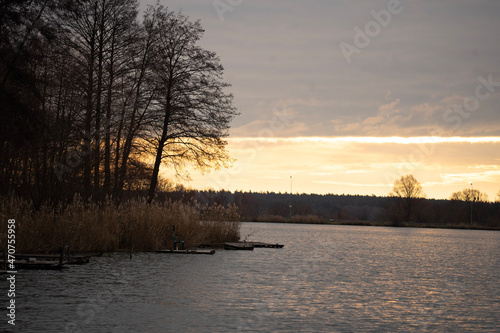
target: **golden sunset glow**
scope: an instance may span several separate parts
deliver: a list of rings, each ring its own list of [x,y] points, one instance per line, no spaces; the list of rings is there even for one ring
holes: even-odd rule
[[[230,138],[229,141],[234,142],[249,142],[253,141],[260,142],[278,142],[283,141],[300,143],[303,142],[315,142],[338,143],[368,143],[383,144],[387,143],[402,144],[427,144],[450,143],[487,143],[491,142],[495,143],[500,142],[500,137],[435,137],[431,136],[413,137],[400,137],[396,136],[388,137],[359,137],[351,136],[349,137],[295,137],[287,138],[245,137],[240,137]]]
[[[291,175],[293,192],[306,193],[342,193],[384,196],[391,192],[394,181],[404,175],[414,174],[429,198],[449,198],[452,193],[472,186],[488,194],[490,200],[494,200],[500,188],[500,132],[498,106],[500,102],[500,84],[498,43],[492,43],[500,21],[495,18],[499,4],[491,1],[471,1],[469,5],[454,1],[435,2],[403,1],[402,13],[394,16],[390,23],[365,41],[358,32],[375,23],[370,13],[384,11],[384,2],[359,1],[296,2],[244,2],[216,15],[205,5],[186,8],[185,1],[170,1],[169,6],[186,9],[193,17],[200,18],[206,27],[204,43],[217,51],[224,65],[226,77],[240,115],[232,121],[227,146],[231,157],[238,160],[231,168],[205,174],[190,172],[193,181],[183,183],[194,188],[289,192]]]
[[[228,148],[231,154],[237,161],[231,168],[204,175],[191,171],[192,180],[189,185],[199,189],[211,188],[215,189],[290,192],[290,175],[293,178],[293,193],[321,193],[375,195],[385,196],[391,192],[394,180],[406,174],[412,174],[422,183],[424,191],[429,198],[448,198],[452,193],[471,186],[484,192],[493,200],[500,187],[500,157],[494,153],[500,149],[500,137],[317,137],[265,138],[240,137],[228,139]]]

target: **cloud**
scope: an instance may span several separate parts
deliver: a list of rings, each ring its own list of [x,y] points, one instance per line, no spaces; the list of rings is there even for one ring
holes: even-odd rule
[[[426,120],[430,119],[431,117],[435,115],[437,111],[442,110],[442,107],[439,105],[434,105],[434,106],[428,103],[424,103],[419,105],[413,106],[410,109],[410,113],[414,115],[416,117],[420,117]]]
[[[366,187],[379,187],[386,188],[393,185],[394,184],[380,183],[371,184],[369,183],[358,183],[352,182],[332,181],[321,181],[317,180],[319,181],[313,181],[314,183],[332,185],[344,186],[353,187],[357,187],[361,186]]]
[[[237,164],[232,168],[201,177],[194,176],[192,186],[220,188],[232,190],[247,189],[254,191],[280,191],[285,192],[289,190],[289,178],[291,174],[299,192],[327,193],[339,193],[387,195],[391,190],[394,180],[406,174],[413,174],[424,186],[424,190],[430,198],[447,198],[454,192],[469,186],[472,181],[475,187],[493,197],[499,191],[500,177],[500,169],[497,156],[492,156],[491,152],[499,149],[500,137],[490,138],[437,137],[277,137],[273,138],[242,137],[229,139],[228,148],[232,156],[238,160]]]
[[[395,136],[433,136],[437,135],[444,136],[464,136],[468,137],[479,136],[496,136],[500,134],[499,120],[496,106],[500,101],[500,91],[489,95],[487,99],[481,100],[476,104],[476,108],[471,111],[469,106],[474,94],[467,96],[456,94],[445,96],[437,100],[413,105],[403,102],[400,98],[396,98],[390,102],[379,106],[375,115],[370,115],[358,121],[359,116],[346,116],[331,120],[336,135],[385,136],[389,133]]]
[[[392,93],[392,92],[391,90],[387,90],[386,92],[385,99],[387,100],[391,97]]]
[[[347,65],[338,43],[353,41],[356,26],[363,28],[371,18],[370,12],[387,8],[385,1],[242,1],[226,13],[221,21],[211,2],[199,0],[171,0],[168,7],[174,10],[180,9],[194,20],[200,19],[206,34],[200,43],[209,50],[216,52],[225,68],[225,77],[232,86],[229,91],[234,94],[234,104],[242,114],[232,122],[229,149],[240,162],[241,172],[232,172],[227,183],[234,188],[258,184],[261,189],[288,191],[288,185],[279,183],[280,176],[286,178],[292,170],[306,179],[301,188],[319,192],[343,190],[341,182],[352,184],[388,184],[383,173],[399,174],[403,166],[422,176],[422,182],[438,182],[430,188],[434,196],[448,197],[465,178],[467,173],[497,171],[484,167],[500,163],[493,152],[498,151],[498,140],[473,142],[471,137],[500,137],[500,87],[494,87],[495,91],[485,100],[481,100],[478,109],[467,117],[454,110],[456,105],[462,105],[468,96],[474,96],[480,77],[487,78],[490,74],[493,81],[500,82],[500,43],[495,43],[500,26],[500,1],[453,0],[433,1],[405,1],[403,13],[394,16],[389,24]],[[438,175],[466,175],[455,178],[458,183],[446,184]],[[324,137],[326,140],[302,139],[287,142],[284,137]],[[339,140],[331,137],[377,137],[381,139]],[[275,181],[261,182],[259,178],[272,172]],[[274,113],[284,109],[291,113],[280,118]],[[499,186],[483,178],[490,191]],[[338,184],[319,184],[311,181],[330,181]],[[377,195],[390,192],[380,187]],[[353,191],[362,191],[362,187],[348,187]],[[442,137],[435,142],[423,138]],[[475,170],[467,169],[471,166],[482,166]],[[372,173],[354,172],[372,169]],[[428,149],[429,153],[422,153],[422,148]],[[412,163],[411,158],[417,159],[418,163]],[[242,140],[231,140],[235,136]]]
[[[389,25],[380,31],[351,63],[347,64],[338,44],[342,42],[353,42],[356,26],[363,28],[371,18],[370,12],[387,8],[385,2],[319,1],[310,2],[277,0],[272,2],[266,1],[236,2],[221,21],[212,3],[200,0],[174,0],[168,3],[172,10],[181,9],[194,20],[200,18],[206,34],[200,42],[204,47],[217,53],[226,70],[225,76],[232,85],[231,91],[235,97],[235,104],[242,114],[233,121],[234,128],[259,125],[258,121],[267,121],[274,107],[291,107],[297,115],[297,123],[304,123],[296,129],[302,135],[403,135],[407,136],[428,135],[434,128],[440,128],[448,135],[498,135],[500,131],[498,113],[498,98],[493,95],[481,104],[480,111],[462,122],[462,126],[455,130],[443,118],[444,112],[474,93],[479,76],[493,75],[494,82],[500,81],[500,44],[491,42],[497,39],[496,31],[500,31],[500,22],[494,15],[500,11],[500,1],[455,0],[403,2],[404,12],[393,16]],[[142,7],[145,2],[154,4],[155,0],[141,0]]]
[[[496,182],[500,181],[500,170],[486,170],[488,171],[476,172],[452,173],[448,173],[440,174],[441,178],[443,179],[443,183],[454,184],[458,183],[463,184],[478,182]]]
[[[295,116],[291,113],[281,113],[277,112],[269,120],[255,120],[242,126],[230,128],[230,133],[231,137],[292,137],[302,135],[308,132],[308,127],[305,122],[296,121]]]

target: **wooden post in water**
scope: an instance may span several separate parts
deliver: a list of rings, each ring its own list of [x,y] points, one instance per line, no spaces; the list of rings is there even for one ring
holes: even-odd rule
[[[3,246],[3,239],[5,239],[5,247],[3,251],[3,270],[8,270],[7,265],[7,256],[8,250],[7,252],[8,246],[8,238],[7,234],[0,234],[0,244],[1,242]]]
[[[175,233],[175,225],[172,225],[172,236],[173,244],[172,249],[175,250],[176,250],[176,241],[175,236],[176,238]]]
[[[62,246],[61,245],[60,252],[60,254],[59,263],[61,267],[63,265],[64,249],[66,247]]]
[[[66,253],[67,263],[69,263],[70,259],[70,246],[68,245],[62,245],[60,249],[59,265],[62,267],[64,263],[65,251],[67,249]]]

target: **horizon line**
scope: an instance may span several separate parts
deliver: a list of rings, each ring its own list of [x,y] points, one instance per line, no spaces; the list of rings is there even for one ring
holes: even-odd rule
[[[411,136],[407,137],[399,136],[307,136],[285,137],[271,137],[235,136],[233,137],[226,137],[228,141],[240,142],[247,141],[258,141],[263,142],[276,143],[281,141],[286,142],[294,142],[298,143],[305,142],[321,142],[362,143],[385,144],[383,143],[404,144],[429,144],[452,143],[500,143],[500,136],[423,136]]]

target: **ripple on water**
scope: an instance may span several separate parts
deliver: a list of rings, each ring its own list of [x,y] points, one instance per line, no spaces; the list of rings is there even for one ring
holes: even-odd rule
[[[386,228],[366,227],[243,223],[242,234],[252,234],[251,238],[260,241],[286,244],[284,249],[256,249],[252,251],[219,251],[212,256],[176,255],[145,253],[134,255],[132,261],[127,254],[115,254],[92,259],[88,265],[70,267],[62,271],[27,271],[19,273],[17,285],[18,325],[30,332],[133,332],[268,331],[283,332],[406,331],[410,332],[433,331],[475,331],[494,332],[500,330],[499,289],[500,233],[492,231]],[[4,302],[6,295],[0,295],[0,301]]]

